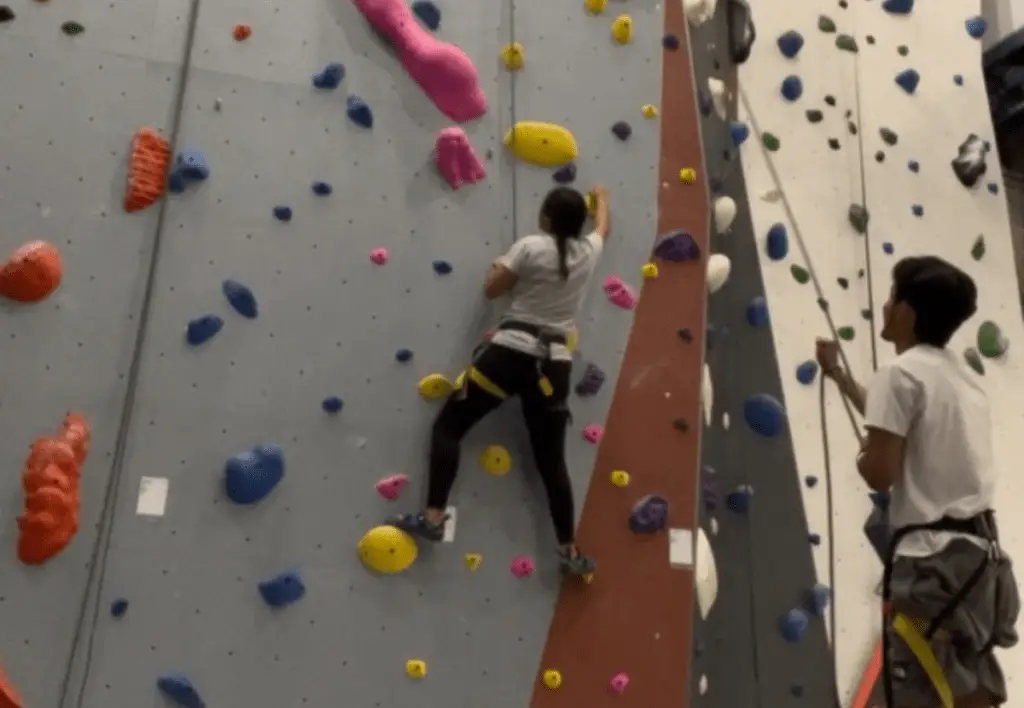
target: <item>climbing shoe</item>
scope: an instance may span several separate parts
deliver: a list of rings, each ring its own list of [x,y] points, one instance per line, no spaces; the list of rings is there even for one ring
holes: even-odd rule
[[[388,523],[411,535],[435,542],[442,541],[444,536],[445,522],[449,519],[447,514],[440,524],[433,524],[427,520],[423,513],[416,514],[405,514],[390,518]]]
[[[595,564],[594,560],[582,554],[577,550],[571,553],[564,550],[558,550],[559,561],[562,572],[573,575],[582,576],[592,574],[595,569]]]

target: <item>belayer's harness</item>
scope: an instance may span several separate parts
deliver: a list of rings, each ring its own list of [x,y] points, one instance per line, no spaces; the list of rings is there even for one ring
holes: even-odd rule
[[[981,562],[964,584],[936,616],[922,629],[903,614],[892,612],[892,630],[903,639],[931,681],[945,708],[954,708],[954,697],[946,677],[929,643],[981,580],[991,563],[998,562],[1001,554],[993,511],[988,510],[966,519],[956,519],[948,516],[927,524],[912,524],[898,528],[893,532],[884,561],[884,570],[882,587],[883,605],[883,628],[890,618],[891,590],[890,586],[897,547],[900,541],[909,534],[920,531],[952,532],[975,537],[987,542],[988,549]],[[891,646],[888,631],[882,630],[882,670],[883,688],[887,706],[893,706],[893,680],[890,659]],[[991,651],[995,644],[995,627],[981,654]]]
[[[536,359],[536,367],[539,387],[545,397],[551,397],[554,392],[553,386],[543,370],[543,364],[551,359],[551,346],[555,344],[567,346],[568,338],[565,333],[535,324],[516,320],[502,320],[496,328],[501,330],[522,332],[535,338],[541,349],[541,356]],[[504,400],[508,394],[480,372],[474,365],[479,356],[488,345],[490,341],[483,341],[473,350],[471,363],[466,371],[461,389],[461,395],[465,396],[467,384],[472,381],[489,393]]]

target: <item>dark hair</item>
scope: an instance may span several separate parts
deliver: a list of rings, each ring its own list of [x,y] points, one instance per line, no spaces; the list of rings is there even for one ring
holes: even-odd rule
[[[977,310],[977,288],[972,278],[960,269],[941,259],[933,256],[903,258],[893,268],[893,302],[904,302],[915,312],[914,334],[919,343],[944,348],[954,334]]]
[[[587,209],[585,199],[577,190],[564,186],[560,186],[551,190],[546,196],[541,207],[541,214],[548,220],[551,235],[555,237],[558,250],[560,276],[564,281],[569,275],[567,260],[567,239],[579,237],[587,217]]]

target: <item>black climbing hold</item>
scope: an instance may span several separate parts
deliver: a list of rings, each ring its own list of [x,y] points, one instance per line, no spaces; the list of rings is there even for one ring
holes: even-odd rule
[[[188,678],[181,674],[173,673],[160,675],[157,680],[157,688],[168,699],[181,708],[205,708],[205,703],[195,687]]]
[[[711,175],[708,180],[709,189],[712,194],[718,194],[724,189],[724,180],[719,175]]]
[[[840,141],[836,138],[829,138],[828,143],[829,147],[833,150],[839,150],[841,146]]]
[[[343,407],[343,403],[342,399],[336,396],[331,396],[324,399],[321,404],[324,411],[330,414],[335,414],[341,411]]]
[[[792,609],[780,621],[780,632],[782,636],[787,642],[794,643],[801,641],[809,626],[809,616],[803,609]]]
[[[568,163],[555,171],[552,175],[554,181],[561,184],[565,184],[572,183],[577,178],[577,166],[573,163]]]
[[[752,17],[752,12],[747,0],[727,0],[726,19],[730,52],[733,63],[737,65],[743,64],[749,57],[756,38],[756,31]],[[719,69],[717,60],[715,60],[715,69]]]
[[[780,223],[775,223],[769,228],[766,239],[766,251],[769,258],[774,261],[783,260],[788,254],[788,233],[784,224]]]
[[[689,429],[689,423],[685,419],[681,418],[677,418],[672,423],[673,427],[678,431],[683,432],[687,432]]]
[[[701,257],[700,248],[691,234],[682,230],[677,230],[661,236],[657,239],[653,251],[654,256],[665,261],[674,262],[685,262],[697,260]]]
[[[694,652],[695,658],[699,658],[703,656],[705,650],[703,643],[699,640],[694,640]]]
[[[587,396],[596,395],[602,387],[606,377],[603,371],[595,363],[588,363],[580,380],[574,388],[578,396]]]
[[[256,300],[251,290],[243,284],[235,280],[227,279],[222,282],[222,291],[232,308],[242,316],[251,319],[255,319],[258,315],[258,308]]]
[[[919,172],[920,166],[918,162],[914,160],[910,160],[908,163],[908,169],[915,174]]]
[[[834,96],[830,95],[827,95],[823,98],[826,104],[832,107],[836,107],[836,100]]]
[[[778,48],[783,55],[788,58],[795,58],[805,43],[801,34],[794,30],[790,30],[781,35],[777,41]]]
[[[12,21],[15,19],[15,14],[10,7],[4,5],[0,5],[0,23],[4,23]]]
[[[346,72],[344,67],[341,63],[333,62],[328,64],[321,70],[312,75],[312,84],[316,89],[332,90],[338,87],[343,80]]]
[[[817,26],[820,31],[826,33],[832,33],[836,32],[836,26],[834,21],[826,15],[820,15],[818,21]]]
[[[275,219],[286,222],[290,221],[293,215],[291,207],[286,206],[275,206],[273,210],[273,215]]]
[[[881,138],[886,145],[891,146],[895,146],[898,141],[898,136],[895,132],[888,128],[882,127],[879,132]]]
[[[687,343],[691,343],[693,339],[692,331],[688,328],[680,328],[677,332],[677,336],[683,341]]]
[[[999,187],[998,184],[993,182],[986,185],[988,192],[993,195],[998,195],[999,191]]]
[[[60,26],[63,33],[69,36],[75,36],[84,32],[85,28],[82,24],[75,21],[67,21]]]
[[[987,22],[984,17],[977,16],[966,19],[965,25],[968,35],[974,39],[981,39],[984,35],[987,29]]]
[[[823,112],[817,109],[810,109],[805,112],[806,119],[811,123],[814,124],[818,123],[822,121],[824,116]]]
[[[188,322],[186,332],[186,339],[189,345],[196,346],[203,344],[213,338],[222,328],[224,324],[223,319],[216,315],[203,315]]]
[[[717,509],[720,501],[720,496],[713,482],[705,482],[702,487],[702,497],[705,511],[712,512]]]
[[[817,477],[812,475],[809,475],[804,478],[805,484],[808,488],[815,488],[819,481]]]
[[[742,143],[746,141],[750,133],[749,126],[745,123],[737,121],[732,121],[730,124],[730,134],[732,142],[735,147],[739,147]]]
[[[838,0],[838,6],[842,9],[846,9],[848,8],[848,4],[847,0]]]
[[[868,210],[863,205],[855,204],[851,204],[848,210],[848,221],[859,234],[864,234],[866,233],[870,217]]]
[[[401,363],[405,363],[409,361],[413,358],[413,351],[406,348],[402,348],[396,351],[395,356],[396,361]]]
[[[819,367],[815,360],[807,360],[799,365],[796,370],[796,378],[801,384],[808,385],[814,382],[819,370]]]
[[[313,193],[319,196],[327,196],[333,193],[333,187],[328,182],[317,181],[312,184],[312,189]]]
[[[875,39],[873,35],[866,35],[865,38],[866,43],[870,45],[874,45],[876,40]]]
[[[829,303],[824,297],[819,297],[816,301],[820,309],[826,312],[829,310]]]
[[[908,14],[913,10],[914,0],[884,0],[882,7],[884,11],[893,14],[900,14],[904,15]]]
[[[271,444],[257,446],[229,458],[225,465],[225,490],[229,499],[235,503],[247,505],[256,503],[267,497],[282,479],[284,474],[284,463],[283,452],[279,446]]]
[[[873,319],[873,315],[870,309],[865,308],[861,310],[861,315],[864,320],[870,321]],[[851,332],[850,338],[853,338],[852,332],[852,328],[850,328]]]
[[[797,76],[791,75],[785,78],[781,85],[780,91],[784,99],[788,101],[796,101],[801,97],[803,90],[802,80]]]
[[[780,402],[770,394],[756,394],[749,397],[744,404],[744,416],[748,426],[755,432],[765,437],[774,437],[782,433],[785,428],[786,418],[785,410]]]
[[[959,74],[955,74],[953,77],[953,81],[956,86],[963,86],[964,80],[963,76]]]
[[[680,42],[677,36],[673,34],[665,34],[662,39],[662,46],[666,49],[672,51],[678,50],[680,46]]]
[[[769,310],[765,298],[761,296],[756,296],[748,305],[746,311],[747,323],[754,327],[759,327],[766,326],[769,322]]]
[[[912,214],[916,217],[922,217],[924,213],[924,209],[922,205],[916,204],[911,207]]]
[[[112,616],[116,618],[121,618],[126,614],[129,604],[128,600],[121,598],[117,598],[111,604],[110,612]]]
[[[986,250],[985,240],[983,235],[978,235],[973,244],[970,252],[972,257],[975,261],[979,261],[984,257]]]
[[[790,687],[790,691],[791,695],[797,698],[803,697],[805,688],[802,685],[797,683],[793,683]]]
[[[617,121],[611,128],[611,132],[619,139],[623,141],[627,140],[632,135],[632,128],[626,121]]]
[[[306,588],[300,574],[296,570],[279,574],[265,581],[259,582],[258,591],[267,605],[274,608],[284,607],[297,601],[305,595]]]
[[[821,541],[820,535],[815,533],[810,533],[808,536],[808,540],[811,545],[816,546],[820,545]]]
[[[874,157],[876,162],[880,163],[884,162],[885,158],[885,153],[880,150],[875,153]]]
[[[429,0],[416,0],[411,7],[412,10],[423,23],[427,27],[432,31],[436,31],[439,27],[441,19],[441,11],[434,3]]]
[[[735,490],[726,495],[726,507],[731,511],[738,514],[745,514],[749,509],[750,498],[752,495],[752,489],[747,485],[741,485]]]
[[[837,282],[842,289],[848,289],[849,285],[849,280],[844,277],[837,278]]]
[[[636,533],[655,533],[666,526],[668,518],[668,503],[666,499],[657,495],[647,495],[639,500],[633,508],[629,516],[628,523],[630,530]]]
[[[866,273],[865,269],[858,269],[857,276],[858,274],[858,278],[864,278]]]
[[[370,108],[363,99],[355,95],[349,95],[346,100],[346,114],[351,121],[356,124],[367,129],[372,128],[373,124],[373,115]]]
[[[904,57],[909,54],[909,48],[905,45],[900,45],[896,48],[899,55]]]
[[[710,116],[713,110],[713,102],[707,92],[702,88],[697,91],[699,109],[702,116],[706,117]]]
[[[990,149],[990,144],[982,139],[977,135],[972,133],[958,146],[958,155],[952,160],[951,165],[954,173],[963,186],[970,188],[974,187],[987,170],[986,157]]]
[[[435,273],[439,275],[445,275],[450,274],[453,270],[453,266],[448,261],[442,260],[433,260],[432,267]]]
[[[848,121],[848,132],[852,135],[857,135],[858,131],[856,124],[851,121]]]
[[[853,36],[846,34],[839,34],[836,38],[835,43],[836,47],[841,50],[853,53],[857,53],[859,49],[855,39]]]
[[[906,69],[897,74],[895,81],[906,93],[911,94],[915,92],[920,80],[920,75],[915,69]]]

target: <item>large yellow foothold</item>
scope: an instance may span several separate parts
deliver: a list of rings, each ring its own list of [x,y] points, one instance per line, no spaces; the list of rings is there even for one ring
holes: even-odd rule
[[[597,15],[604,11],[607,4],[607,0],[584,0],[584,4],[585,8],[589,13]]]
[[[503,476],[509,472],[511,465],[511,458],[507,449],[499,445],[491,445],[484,449],[480,457],[480,464],[483,469],[490,474],[496,476]]]
[[[546,688],[553,690],[557,690],[562,685],[562,677],[559,671],[552,669],[544,670],[543,677],[543,682]]]
[[[648,119],[652,119],[658,116],[658,109],[654,105],[650,104],[645,104],[641,110],[643,117]]]
[[[503,47],[500,53],[501,58],[506,68],[512,71],[516,71],[521,70],[524,66],[524,48],[519,42],[511,42]]]
[[[578,152],[576,140],[569,130],[557,124],[533,121],[520,121],[507,131],[502,141],[515,157],[532,165],[549,168],[562,166],[576,159]]]
[[[393,526],[384,525],[371,528],[360,540],[357,546],[357,553],[364,564],[375,571],[384,574],[393,574],[406,570],[416,560],[418,553],[417,545],[408,534]]]
[[[680,181],[685,184],[691,184],[695,183],[696,179],[696,171],[692,168],[684,168],[680,170],[679,175]]]
[[[628,486],[630,482],[630,476],[625,470],[613,470],[610,476],[610,480],[613,485],[620,488],[624,488]]]
[[[419,394],[424,398],[430,400],[441,398],[446,396],[453,392],[457,387],[443,375],[436,373],[427,375],[419,382],[418,387]]]
[[[482,556],[478,553],[466,553],[464,556],[464,562],[466,566],[470,571],[474,571],[478,569],[482,561]]]
[[[408,676],[415,679],[421,679],[425,677],[427,673],[427,666],[424,661],[417,659],[411,659],[406,662],[405,669]]]
[[[652,263],[647,263],[642,266],[641,271],[642,276],[645,278],[653,279],[658,277],[659,273],[658,269],[656,264]]]
[[[624,14],[618,16],[612,23],[611,33],[614,40],[620,44],[626,44],[630,42],[632,31],[632,21],[630,16]]]

